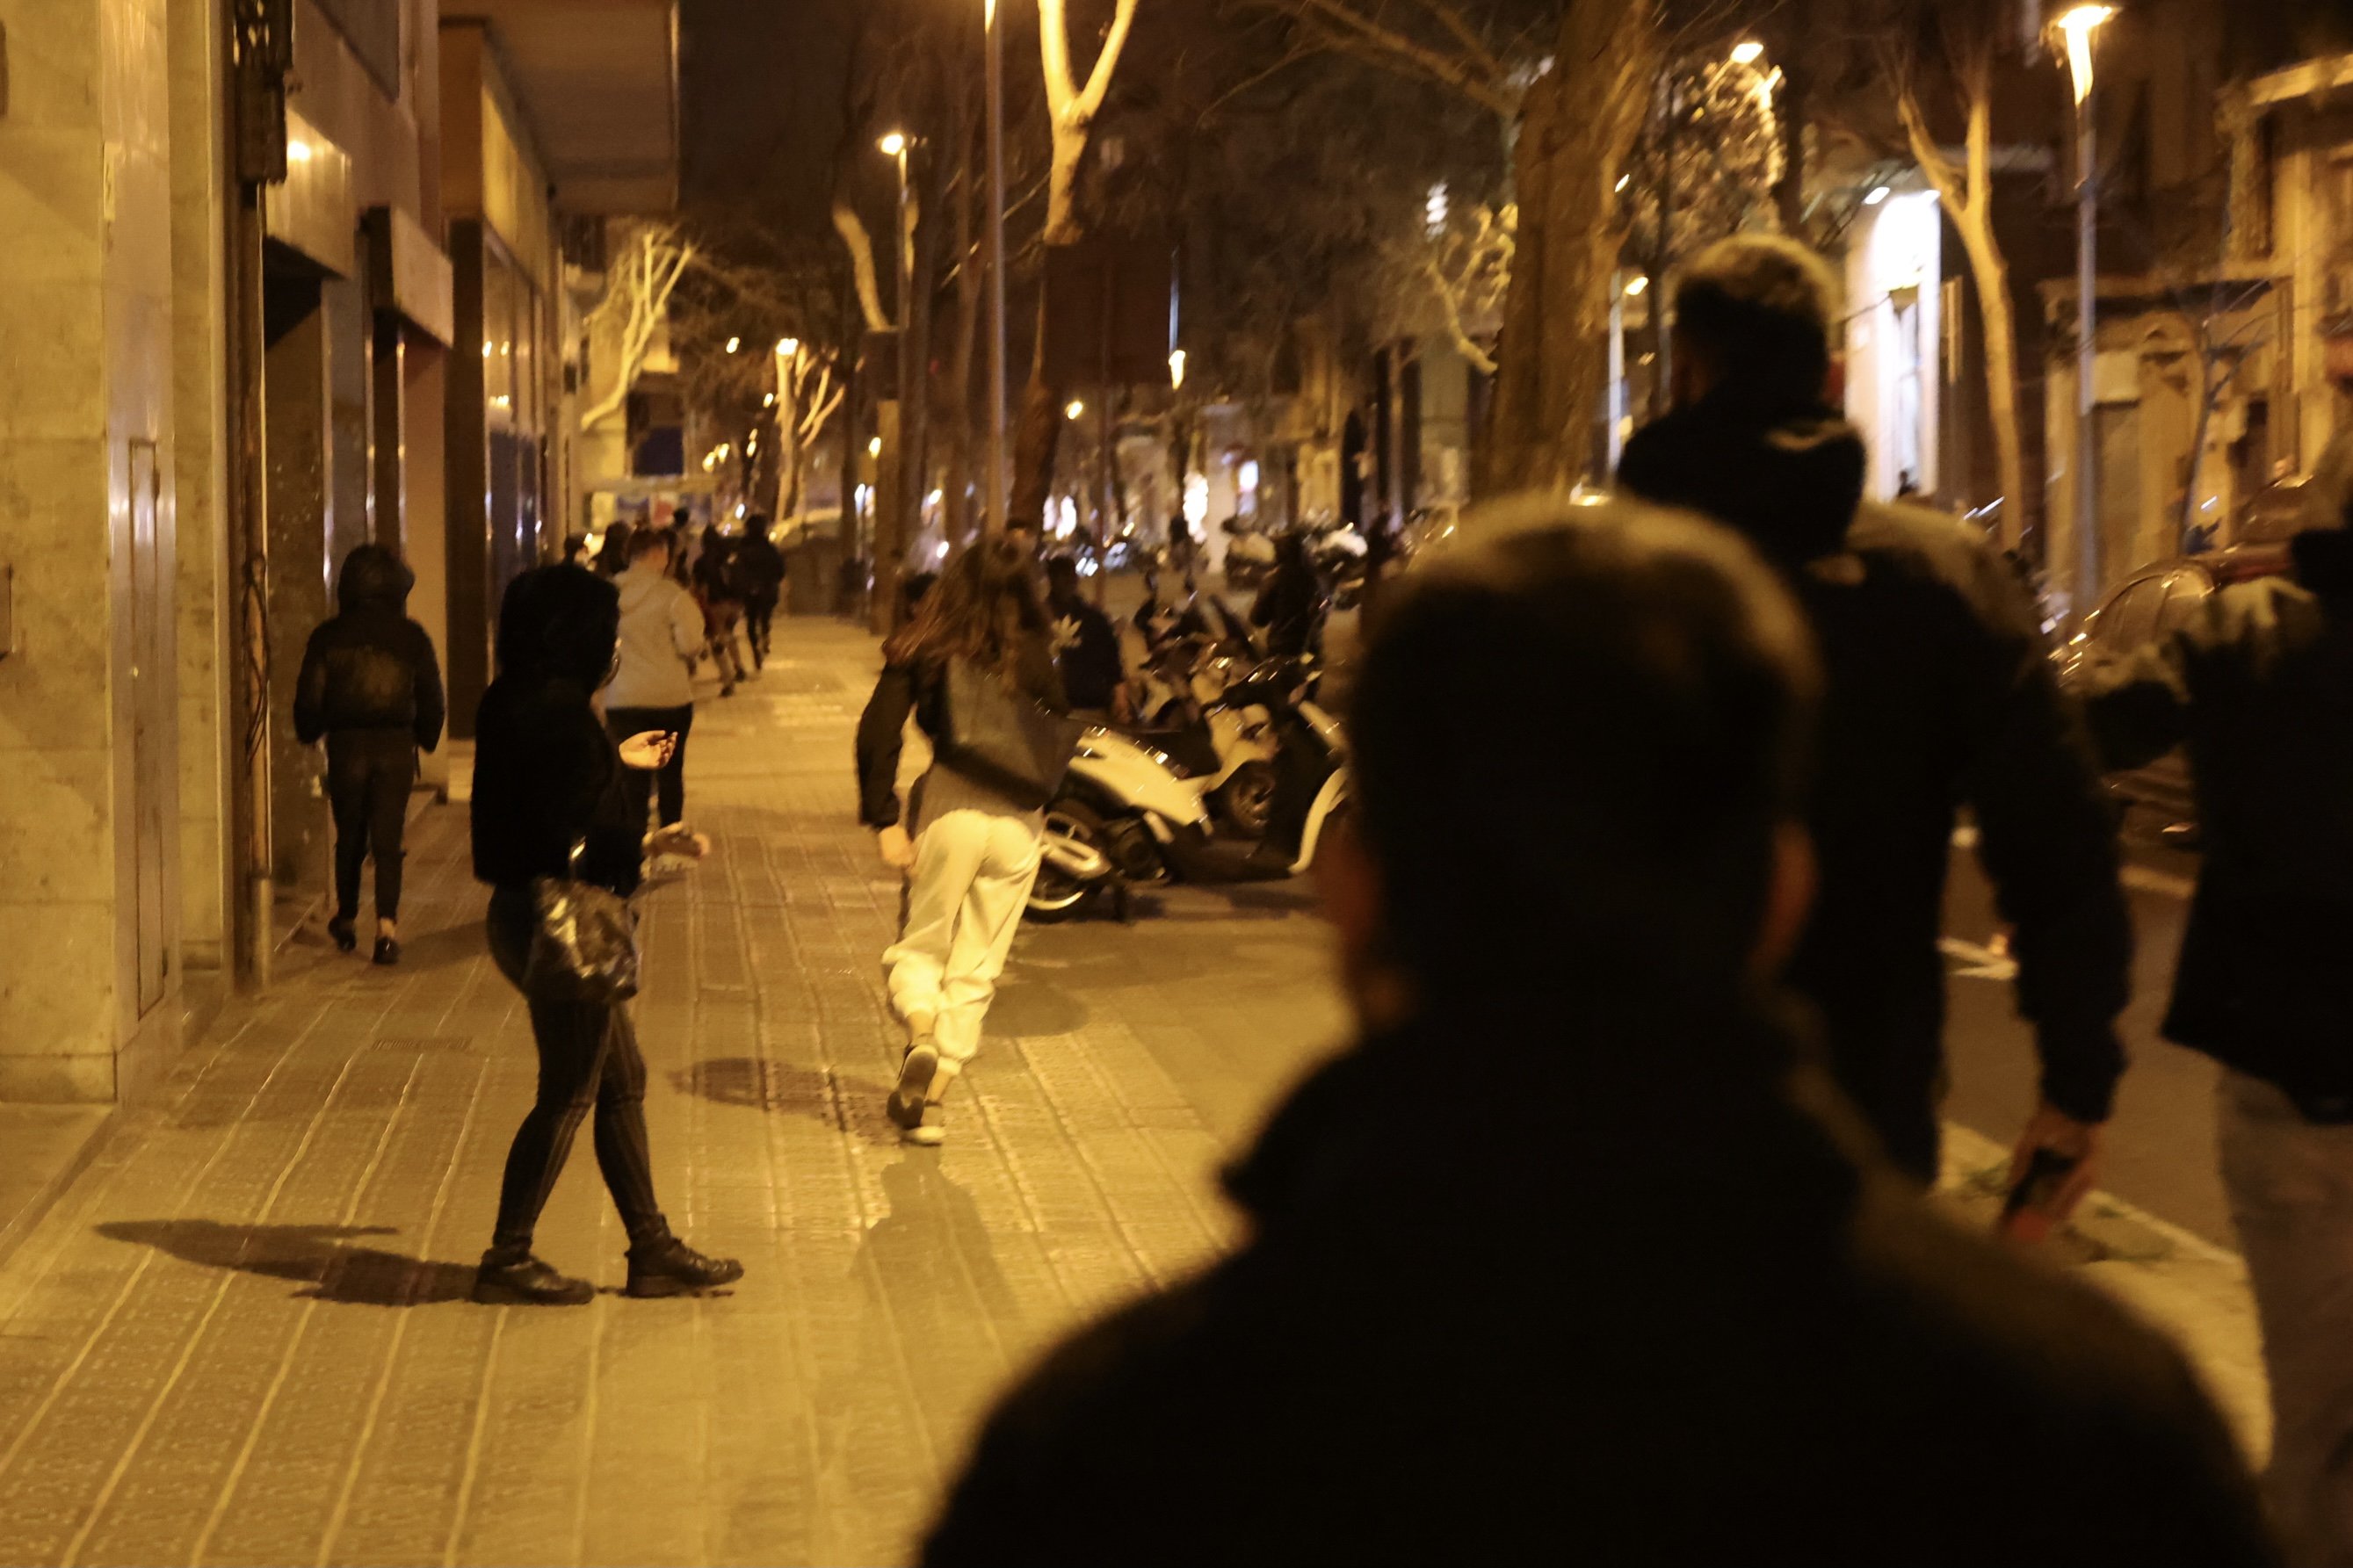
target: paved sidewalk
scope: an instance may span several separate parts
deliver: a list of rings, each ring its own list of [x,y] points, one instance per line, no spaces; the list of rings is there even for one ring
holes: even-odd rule
[[[855,825],[849,737],[875,664],[870,640],[827,622],[779,627],[780,662],[733,700],[702,703],[690,752],[690,816],[717,841],[713,860],[647,897],[648,985],[638,1019],[654,1080],[649,1110],[663,1200],[681,1232],[749,1267],[731,1298],[640,1303],[608,1293],[582,1311],[481,1310],[461,1300],[491,1220],[501,1159],[531,1091],[533,1058],[521,1007],[485,959],[461,807],[429,812],[412,838],[406,963],[392,973],[306,945],[267,1003],[231,1009],[0,1272],[0,1561],[113,1563],[881,1563],[903,1561],[993,1392],[1074,1319],[1196,1265],[1230,1234],[1210,1173],[1342,1027],[1302,891],[1185,892],[1132,928],[1102,923],[1028,931],[943,1152],[902,1151],[881,1116],[894,1059],[875,963],[896,915],[896,890]],[[617,1287],[623,1247],[584,1137],[541,1233],[543,1254]]]
[[[155,1105],[124,1120],[86,1174],[0,1268],[0,1563],[888,1563],[906,1560],[979,1415],[1003,1382],[1075,1319],[1199,1263],[1231,1236],[1212,1171],[1344,1027],[1303,889],[1175,891],[1132,927],[1098,923],[1026,931],[944,1151],[902,1150],[881,1113],[894,1059],[875,962],[895,921],[897,891],[854,821],[850,734],[875,664],[871,639],[832,623],[791,621],[765,679],[702,705],[690,752],[689,816],[717,840],[712,860],[647,895],[648,990],[639,1005],[658,1178],[679,1229],[751,1270],[733,1295],[700,1302],[634,1302],[608,1292],[581,1311],[481,1310],[462,1300],[491,1222],[500,1163],[532,1089],[533,1059],[521,1006],[486,961],[461,807],[428,811],[412,837],[406,963],[385,973],[315,942],[297,950],[265,1004],[233,1004]],[[2263,1419],[2242,1277],[2232,1259],[2123,1216],[2085,1249],[2092,1273],[2185,1338],[2251,1437]],[[617,1287],[623,1247],[584,1138],[541,1232],[547,1257]],[[1959,1133],[1951,1163],[1964,1177],[2000,1154]]]

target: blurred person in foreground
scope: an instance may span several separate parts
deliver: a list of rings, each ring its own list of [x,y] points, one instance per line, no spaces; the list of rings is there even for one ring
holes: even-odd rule
[[[2075,708],[2060,692],[2032,602],[1998,552],[1961,521],[1914,506],[1863,502],[1866,450],[1832,405],[1835,279],[1816,256],[1786,238],[1746,235],[1712,247],[1694,260],[1676,287],[1672,412],[1638,433],[1625,450],[1619,479],[1635,496],[1702,512],[1740,531],[1786,578],[1820,644],[1826,677],[1817,782],[1807,815],[1820,864],[1820,896],[1790,968],[1791,984],[1821,1012],[1833,1072],[1904,1168],[1926,1184],[1937,1177],[1946,994],[1939,940],[1957,808],[1967,806],[2002,917],[2014,926],[2018,1007],[2033,1026],[2042,1067],[2041,1102],[2016,1146],[2020,1174],[2041,1148],[2073,1163],[2049,1208],[2060,1219],[2094,1183],[2100,1137],[2125,1061],[2114,1023],[2128,995],[2132,935],[2120,883],[2116,823]]]
[[[1367,655],[1352,725],[1360,816],[1318,862],[1362,1040],[1295,1091],[1227,1180],[1251,1226],[1241,1250],[1191,1280],[1119,1310],[1055,1350],[990,1419],[926,1546],[930,1564],[1361,1563],[2256,1563],[2268,1560],[2251,1486],[2220,1421],[2176,1351],[2101,1296],[1954,1227],[1890,1167],[1780,1023],[1771,984],[1802,928],[1810,880],[1800,764],[1819,680],[1798,609],[1745,544],[1699,521],[1620,505],[1574,511],[1548,499],[1522,501],[1519,528],[1407,577]],[[1493,853],[1498,780],[1544,790],[1548,823]]]
[[[611,584],[584,568],[558,565],[522,573],[502,596],[496,637],[498,672],[480,704],[471,814],[475,877],[492,887],[485,924],[495,965],[524,994],[540,1068],[534,1102],[515,1133],[504,1170],[491,1245],[482,1257],[471,1297],[484,1305],[585,1306],[596,1294],[590,1281],[564,1275],[533,1253],[536,1225],[583,1122],[592,1121],[596,1160],[628,1237],[626,1293],[636,1298],[697,1294],[740,1279],[741,1264],[700,1254],[673,1235],[656,1198],[644,1108],[647,1074],[628,1004],[602,1004],[532,991],[528,959],[539,921],[533,889],[542,879],[576,879],[628,898],[640,884],[645,852],[700,853],[691,837],[673,827],[647,837],[641,795],[633,816],[624,776],[658,767],[678,737],[653,729],[616,741],[598,720],[590,699],[615,662],[621,624],[620,595]]]
[[[2189,748],[2203,852],[2162,1033],[2221,1062],[2217,1120],[2221,1173],[2260,1315],[2274,1420],[2267,1493],[2291,1563],[2353,1563],[2353,540],[2339,520],[2293,538],[2291,574],[2228,585],[2205,599],[2184,626],[2130,656],[2094,654],[2076,671],[2105,761],[2116,768],[2143,767],[2180,744]]]

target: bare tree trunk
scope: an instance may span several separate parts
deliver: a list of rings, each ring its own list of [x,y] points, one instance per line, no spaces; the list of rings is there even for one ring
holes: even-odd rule
[[[956,257],[956,325],[947,379],[947,396],[952,414],[948,444],[944,516],[951,521],[947,529],[953,548],[978,536],[974,501],[974,380],[979,324],[983,308],[984,270],[976,242],[976,209],[984,176],[965,90],[956,90],[954,121],[961,137],[957,158],[961,182],[955,203],[955,244]]]
[[[1064,418],[1064,389],[1047,377],[1047,303],[1042,285],[1031,367],[1014,432],[1011,495],[1007,516],[1013,521],[1041,527],[1050,494]]]
[[[1625,231],[1614,185],[1644,118],[1661,50],[1652,0],[1572,0],[1562,23],[1552,66],[1529,91],[1517,153],[1520,227],[1502,336],[1486,489],[1491,493],[1527,488],[1567,488],[1583,473],[1588,460],[1595,408],[1606,371],[1609,291]]]

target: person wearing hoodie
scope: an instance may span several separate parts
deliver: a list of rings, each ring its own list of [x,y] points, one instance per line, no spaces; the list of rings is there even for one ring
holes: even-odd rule
[[[2340,520],[2291,541],[2292,574],[2229,585],[2208,596],[2184,626],[2142,651],[2089,658],[2072,673],[2085,697],[2094,735],[2110,767],[2139,767],[2186,743],[2204,850],[2162,1032],[2221,1063],[2217,1119],[2221,1173],[2260,1315],[2274,1417],[2268,1497],[2291,1563],[2353,1563],[2353,538]]]
[[[1962,1230],[1887,1165],[1795,1043],[1772,982],[1805,910],[1804,742],[1817,677],[1799,613],[1752,552],[1715,527],[1620,502],[1588,510],[1536,496],[1504,536],[1415,570],[1375,632],[1350,721],[1355,811],[1319,853],[1316,870],[1361,1038],[1296,1089],[1226,1182],[1249,1225],[1233,1253],[1115,1310],[1039,1360],[984,1426],[922,1554],[933,1568],[1005,1564],[2260,1564],[2271,1561],[2250,1477],[2180,1352],[2096,1290]],[[1494,853],[1492,801],[1503,777],[1544,779],[1552,826]]]
[[[561,564],[522,573],[503,594],[496,633],[497,674],[480,703],[470,824],[474,875],[492,889],[485,921],[490,952],[500,972],[524,994],[539,1064],[535,1100],[516,1131],[503,1172],[492,1239],[479,1266],[471,1299],[485,1305],[583,1306],[595,1298],[591,1283],[564,1275],[533,1254],[534,1229],[583,1122],[592,1121],[596,1161],[628,1237],[626,1294],[643,1298],[700,1294],[742,1278],[741,1263],[700,1253],[674,1236],[656,1199],[644,1104],[648,1075],[628,1005],[534,993],[529,983],[529,956],[539,921],[533,888],[547,879],[577,879],[626,898],[639,886],[647,848],[694,854],[689,837],[670,830],[647,837],[642,810],[631,816],[622,781],[657,764],[672,743],[667,733],[650,730],[616,742],[597,721],[591,695],[612,664],[620,618],[615,586],[589,570]]]
[[[640,530],[629,539],[630,562],[617,581],[620,597],[619,659],[603,693],[607,726],[615,739],[649,731],[671,734],[677,742],[656,774],[632,771],[623,782],[624,792],[641,825],[657,793],[660,826],[672,827],[682,822],[684,806],[683,768],[694,712],[691,661],[703,647],[705,629],[702,609],[670,574],[671,537],[661,530]]]
[[[2014,927],[2018,1006],[2033,1026],[2042,1066],[2040,1103],[2016,1146],[2019,1173],[2044,1148],[2074,1164],[2049,1206],[2061,1218],[2094,1183],[2099,1138],[2125,1061],[2114,1024],[2128,995],[2131,934],[2119,878],[2118,828],[2075,706],[2060,692],[2031,600],[1995,549],[1958,520],[1912,506],[1862,502],[1867,458],[1860,437],[1831,405],[1835,280],[1816,256],[1786,238],[1743,235],[1697,256],[1676,288],[1672,411],[1634,436],[1618,478],[1634,496],[1701,512],[1739,531],[1784,573],[1805,609],[1828,669],[1819,772],[1809,817],[1820,863],[1820,896],[1790,973],[1795,988],[1821,1013],[1832,1072],[1906,1171],[1925,1184],[1937,1175],[1945,998],[1939,936],[1957,809],[1967,806],[2002,914]]]
[[[434,648],[425,629],[405,614],[415,576],[393,551],[372,542],[355,547],[344,560],[337,583],[339,613],[313,630],[298,676],[293,717],[297,738],[305,744],[326,742],[328,791],[335,830],[334,879],[337,910],[327,928],[339,951],[355,949],[362,864],[373,858],[377,925],[373,961],[385,965],[397,963],[406,814],[417,773],[417,750],[436,748],[445,721],[445,697]]]

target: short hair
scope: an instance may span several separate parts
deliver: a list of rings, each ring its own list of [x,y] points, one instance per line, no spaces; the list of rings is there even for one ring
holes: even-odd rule
[[[1667,985],[1694,997],[1740,985],[1760,925],[1779,826],[1798,813],[1819,678],[1805,622],[1779,580],[1736,534],[1697,519],[1620,500],[1591,508],[1534,496],[1488,509],[1464,543],[1411,571],[1370,638],[1353,701],[1352,764],[1364,838],[1381,872],[1390,960],[1432,994],[1493,998],[1562,986]]]
[[[1045,575],[1050,584],[1076,584],[1079,578],[1078,564],[1073,558],[1066,554],[1059,554],[1048,559],[1044,568]]]
[[[658,552],[667,554],[672,546],[668,531],[655,528],[640,528],[632,533],[628,541],[628,555],[631,560]]]
[[[1723,387],[1755,400],[1819,402],[1831,362],[1831,329],[1837,314],[1838,284],[1828,265],[1805,246],[1782,237],[1744,233],[1711,245],[1689,264],[1675,285],[1675,334],[1706,361]]]

